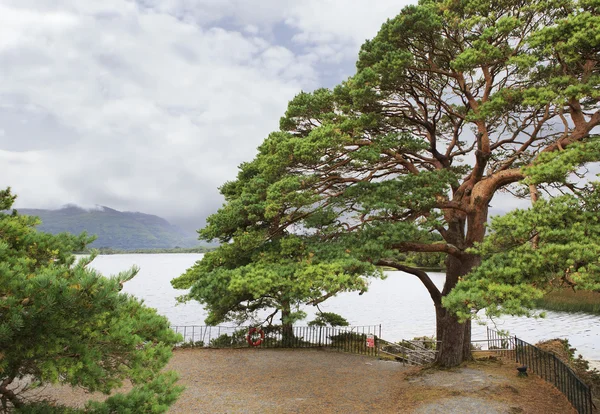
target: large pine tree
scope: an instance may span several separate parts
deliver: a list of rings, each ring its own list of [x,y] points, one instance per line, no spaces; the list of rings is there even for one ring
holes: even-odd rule
[[[317,260],[340,261],[345,255],[366,263],[389,266],[418,277],[428,289],[436,310],[437,337],[441,342],[438,364],[452,367],[470,357],[471,325],[467,310],[447,309],[442,303],[462,279],[480,266],[483,253],[472,249],[485,240],[490,201],[503,189],[516,189],[526,177],[526,167],[545,160],[543,154],[560,152],[578,143],[591,143],[600,122],[600,2],[596,0],[552,0],[531,2],[523,0],[422,0],[385,23],[375,38],[362,45],[355,75],[332,90],[321,89],[294,97],[277,131],[269,136],[261,146],[255,160],[242,166],[237,180],[222,187],[227,204],[211,218],[203,236],[231,243],[242,252],[263,248],[281,237],[302,237],[305,251]],[[440,291],[425,271],[402,263],[399,256],[408,252],[445,254],[446,282]],[[565,170],[522,187],[537,198],[538,187],[553,183],[568,189]],[[195,286],[208,275],[203,266],[220,253],[214,253],[186,275],[185,286]],[[239,266],[233,258],[224,257],[210,268],[231,271]],[[560,168],[557,163],[547,163],[549,169]],[[210,295],[196,298],[206,302]]]

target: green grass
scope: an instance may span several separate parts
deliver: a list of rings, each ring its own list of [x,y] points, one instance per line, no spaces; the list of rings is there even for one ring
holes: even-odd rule
[[[551,292],[538,301],[537,306],[542,309],[555,311],[576,312],[584,312],[594,314],[600,314],[600,293],[587,291],[574,291],[570,289],[563,289]]]

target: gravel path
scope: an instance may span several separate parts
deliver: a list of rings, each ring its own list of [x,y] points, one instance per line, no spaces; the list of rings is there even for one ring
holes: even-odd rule
[[[516,368],[509,364],[472,364],[468,367],[446,371],[410,368],[396,362],[349,354],[317,350],[287,350],[247,349],[229,350],[188,349],[176,351],[167,368],[179,372],[180,382],[186,389],[179,399],[171,408],[170,413],[414,413],[418,414],[435,413],[451,414],[478,413],[501,414],[526,413],[565,414],[574,412],[562,394],[539,378],[532,376],[522,381],[515,378]],[[44,390],[54,398],[73,406],[81,406],[91,397],[99,399],[101,395],[91,395],[69,387],[54,387]]]

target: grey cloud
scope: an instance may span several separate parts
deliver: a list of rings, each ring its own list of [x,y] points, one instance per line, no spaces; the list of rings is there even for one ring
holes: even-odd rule
[[[0,187],[11,185],[19,196],[17,207],[56,207],[71,202],[83,205],[106,205],[113,208],[161,215],[175,222],[200,227],[205,218],[223,203],[216,188],[236,176],[238,164],[251,159],[262,140],[276,128],[289,100],[301,90],[334,85],[353,72],[353,63],[362,38],[372,36],[398,2],[385,0],[377,8],[367,1],[357,1],[357,7],[348,8],[345,2],[305,0],[296,4],[272,0],[258,1],[169,0],[151,1],[106,0],[101,2],[62,0],[4,0],[0,6],[0,135],[0,162],[3,166]]]
[[[14,96],[0,96],[0,142],[0,149],[18,152],[36,150],[44,150],[62,146],[72,145],[78,138],[76,133],[64,125],[53,115],[27,104],[18,102],[21,101]]]

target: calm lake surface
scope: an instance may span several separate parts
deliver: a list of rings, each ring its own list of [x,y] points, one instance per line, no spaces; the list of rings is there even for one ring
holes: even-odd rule
[[[321,304],[321,310],[342,314],[352,325],[382,325],[382,338],[392,341],[426,335],[430,336],[435,333],[435,314],[433,305],[427,291],[415,276],[396,271],[389,271],[385,280],[372,280],[369,291],[361,295],[354,293],[344,293]],[[91,265],[105,275],[115,274],[136,264],[141,270],[135,278],[125,284],[124,291],[144,300],[147,305],[155,308],[169,319],[173,325],[203,325],[206,313],[198,303],[177,304],[175,298],[185,292],[173,289],[169,281],[179,275],[201,258],[203,254],[128,254],[98,256]],[[488,326],[506,330],[526,341],[532,343],[557,337],[568,338],[572,346],[587,359],[600,361],[600,317],[582,313],[548,312],[546,317],[540,319],[507,317],[493,321],[486,321]],[[486,329],[484,325],[473,324],[473,339],[486,339]],[[429,273],[438,287],[442,286],[444,278],[443,273]],[[312,320],[315,310],[312,306],[304,310],[309,314],[307,321]]]

